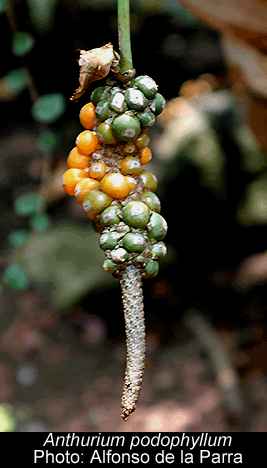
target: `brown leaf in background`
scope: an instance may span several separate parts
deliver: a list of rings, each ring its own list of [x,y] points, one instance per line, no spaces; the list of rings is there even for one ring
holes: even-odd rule
[[[82,50],[78,50],[79,54],[79,58],[78,61],[81,68],[80,69],[79,81],[80,85],[78,89],[74,93],[70,100],[76,101],[83,95],[89,85],[94,81],[99,80],[107,76],[110,70],[112,63],[114,59],[114,53],[113,46],[110,42],[100,48],[96,48],[88,51]]]
[[[226,61],[233,83],[233,92],[241,93],[240,98],[246,110],[247,121],[254,133],[264,153],[267,154],[266,127],[267,119],[267,4],[265,0],[227,0],[223,1],[219,0],[181,0],[181,3],[188,8],[202,20],[210,26],[220,32]]]

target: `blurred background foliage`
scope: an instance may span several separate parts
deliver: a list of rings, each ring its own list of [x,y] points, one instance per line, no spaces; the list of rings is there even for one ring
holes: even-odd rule
[[[82,209],[73,198],[66,195],[61,185],[67,157],[81,128],[79,121],[79,109],[87,102],[95,85],[75,104],[68,101],[78,83],[78,66],[75,60],[75,50],[99,47],[110,41],[117,48],[116,0],[0,0],[0,32],[2,47],[0,90],[1,118],[0,174],[1,258],[2,278],[1,301],[2,338],[0,344],[0,431],[40,431],[59,427],[63,430],[101,430],[106,421],[95,394],[102,391],[104,399],[113,392],[118,406],[124,355],[118,344],[123,337],[124,329],[118,283],[102,269],[103,255],[98,246],[99,240]],[[167,101],[166,109],[150,132],[153,160],[148,164],[159,180],[158,193],[162,201],[162,212],[170,225],[167,240],[169,252],[157,277],[144,283],[149,349],[156,352],[160,345],[173,346],[186,340],[186,319],[182,334],[178,335],[185,312],[193,308],[205,316],[217,330],[229,356],[228,369],[237,369],[240,376],[252,376],[254,371],[264,389],[267,366],[259,357],[266,332],[266,281],[267,277],[266,242],[267,201],[266,158],[246,123],[242,100],[231,89],[231,81],[225,65],[218,35],[206,27],[176,0],[133,0],[131,11],[132,46],[134,65],[139,75],[146,74],[154,78]],[[226,430],[222,419],[215,417],[213,423],[195,422],[186,426],[164,423],[164,430]],[[111,379],[100,372],[104,362],[107,367],[117,359],[119,364],[118,382],[111,384]],[[92,408],[79,425],[75,416],[69,424],[70,415],[81,410],[77,401],[83,400],[83,408]],[[88,391],[88,382],[95,374],[99,377],[93,390]],[[160,396],[164,386],[158,379],[155,386]],[[116,353],[108,359],[109,347],[116,345]],[[172,390],[172,383],[166,377],[166,390]],[[144,430],[158,429],[150,423]],[[221,373],[221,364],[211,371]],[[77,397],[77,381],[81,381]],[[151,369],[157,363],[149,361]],[[71,377],[75,382],[71,388]]]

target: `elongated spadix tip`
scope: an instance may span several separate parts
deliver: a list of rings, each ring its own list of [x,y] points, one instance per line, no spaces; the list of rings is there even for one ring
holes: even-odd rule
[[[126,422],[128,419],[131,413],[128,409],[124,408],[122,408],[122,412],[121,415],[122,419]]]
[[[122,297],[124,313],[126,334],[126,346],[127,354],[124,384],[121,403],[122,411],[121,416],[125,422],[135,410],[138,402],[142,382],[145,363],[145,329],[142,284],[142,279],[140,269],[132,265],[128,265],[121,273],[121,279]]]

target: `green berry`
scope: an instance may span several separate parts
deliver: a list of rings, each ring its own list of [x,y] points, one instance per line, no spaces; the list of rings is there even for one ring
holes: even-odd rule
[[[85,195],[83,205],[84,210],[89,218],[92,219],[98,214],[99,214],[106,208],[110,205],[113,200],[110,196],[100,190],[96,189],[92,189],[89,193]]]
[[[140,174],[140,176],[139,176],[143,183],[144,188],[153,192],[157,189],[157,179],[155,175],[149,171],[145,170],[143,170]]]
[[[111,226],[119,223],[120,221],[119,214],[118,216],[119,211],[120,211],[118,206],[111,206],[107,208],[101,213],[99,220],[101,225],[106,226]]]
[[[146,112],[148,111],[144,112],[143,112],[140,117],[140,123],[143,128],[145,128],[153,126],[155,122],[155,115],[151,112]]]
[[[129,255],[127,251],[123,248],[119,248],[114,250],[111,252],[111,258],[113,262],[118,263],[122,263],[128,260]]]
[[[111,98],[116,94],[119,92],[122,92],[122,89],[118,86],[113,86],[109,89],[108,96],[110,98]]]
[[[110,144],[115,144],[116,142],[116,140],[113,134],[112,129],[112,125],[108,123],[104,122],[102,122],[96,129],[97,136],[103,143]]]
[[[110,273],[114,273],[117,269],[117,264],[115,263],[110,259],[106,259],[103,264],[103,266],[104,270]]]
[[[141,149],[148,145],[150,139],[147,133],[142,133],[135,141],[135,146],[139,149]]]
[[[140,124],[138,118],[125,113],[123,113],[123,114],[115,118],[112,124],[112,130],[116,138],[121,141],[130,141],[136,139],[139,134],[140,130]]]
[[[140,159],[136,157],[132,156],[126,156],[122,161],[121,171],[123,175],[135,175],[139,174],[141,170],[141,166]]]
[[[125,223],[132,227],[144,229],[146,226],[148,222],[150,214],[150,211],[146,204],[143,203],[139,201],[131,201],[126,204],[123,208],[122,213],[123,211],[123,219]]]
[[[157,243],[153,245],[150,251],[151,255],[153,259],[158,259],[162,258],[166,255],[167,251],[167,248],[164,242],[157,242]]]
[[[109,87],[98,87],[93,91],[91,95],[91,99],[92,103],[96,106],[99,101],[105,97],[106,97]]]
[[[135,263],[139,264],[139,265],[144,263],[146,261],[146,257],[142,254],[141,254],[134,258]]]
[[[120,92],[117,92],[112,98],[112,100],[110,104],[110,108],[114,111],[118,113],[121,113],[126,111],[127,109],[127,105],[125,101],[124,94]]]
[[[106,99],[104,99],[99,101],[95,109],[96,116],[101,120],[105,120],[109,117],[110,101]]]
[[[121,221],[117,227],[117,231],[120,235],[122,237],[130,231],[130,227],[126,224],[122,222]]]
[[[148,229],[148,236],[149,238],[153,238],[157,240],[162,240],[165,236],[167,232],[167,224],[164,218],[159,214],[155,212],[153,212],[149,220]]]
[[[145,239],[141,234],[137,233],[127,233],[123,238],[123,246],[127,251],[139,253],[143,251],[146,245],[146,243]]]
[[[155,211],[159,213],[161,209],[161,204],[159,199],[157,195],[152,192],[147,190],[146,192],[145,190],[142,196],[142,201],[148,206],[151,211]]]
[[[156,116],[158,115],[164,110],[166,102],[163,96],[159,93],[157,93],[150,107],[152,111]]]
[[[139,111],[143,110],[147,107],[148,103],[147,99],[141,91],[137,89],[132,88],[128,88],[125,92],[125,100],[129,108]]]
[[[111,231],[101,235],[100,240],[100,246],[103,250],[114,249],[118,243],[119,237],[117,232],[115,231]]]
[[[151,277],[149,278],[156,276],[159,270],[159,263],[157,261],[153,261],[149,263],[148,263],[145,268],[143,275],[145,277]]]
[[[155,81],[151,78],[149,76],[145,75],[146,76],[141,76],[137,77],[134,81],[135,86],[144,93],[144,94],[148,99],[152,99],[156,96],[158,87]]]

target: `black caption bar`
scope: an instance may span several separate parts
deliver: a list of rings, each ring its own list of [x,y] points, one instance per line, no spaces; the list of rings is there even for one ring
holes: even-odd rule
[[[137,433],[35,433],[28,434],[14,433],[5,437],[17,439],[18,452],[17,457],[18,463],[22,460],[29,466],[56,465],[66,466],[73,465],[83,466],[112,465],[139,465],[158,466],[178,465],[215,466],[221,465],[233,467],[237,465],[250,464],[252,459],[255,467],[259,461],[261,468],[267,466],[265,459],[266,434],[260,433]],[[19,445],[23,446],[20,452]],[[4,445],[2,445],[4,454]]]

